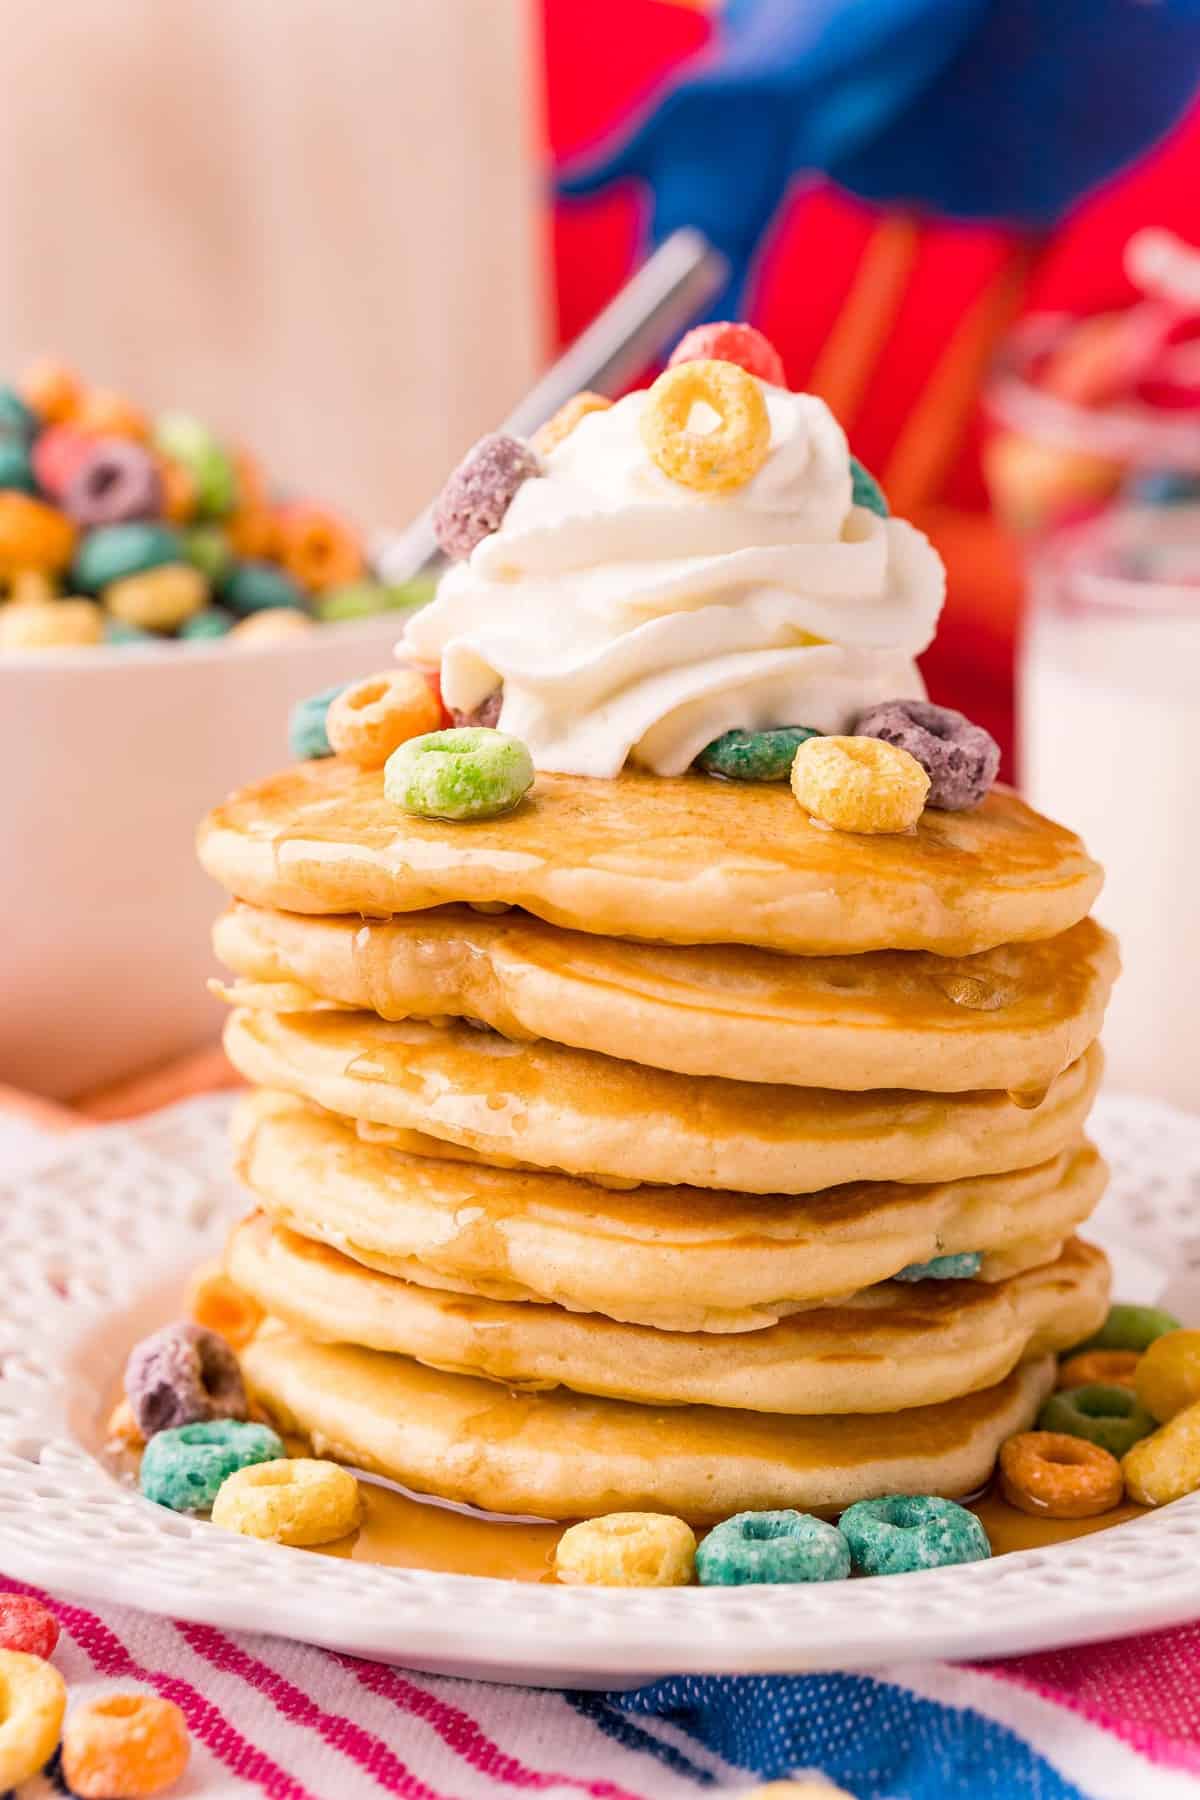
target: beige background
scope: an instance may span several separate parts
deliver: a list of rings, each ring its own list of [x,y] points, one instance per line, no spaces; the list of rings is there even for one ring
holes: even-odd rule
[[[430,497],[463,447],[498,420],[529,383],[544,350],[538,218],[540,76],[530,0],[65,0],[13,0],[4,10],[4,102],[0,114],[0,371],[15,371],[33,352],[56,352],[149,405],[182,404],[249,442],[290,485],[348,506],[365,524],[400,525]]]

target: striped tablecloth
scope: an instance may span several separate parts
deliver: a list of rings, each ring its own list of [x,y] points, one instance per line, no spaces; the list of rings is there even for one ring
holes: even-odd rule
[[[935,1663],[858,1672],[778,1678],[680,1677],[626,1693],[538,1692],[420,1675],[286,1642],[162,1620],[118,1608],[86,1609],[65,1596],[48,1595],[63,1628],[57,1661],[76,1699],[114,1687],[148,1689],[175,1699],[188,1717],[196,1752],[178,1799],[363,1800],[389,1794],[412,1800],[476,1800],[515,1792],[596,1800],[672,1800],[706,1790],[747,1791],[759,1780],[815,1769],[863,1800],[1200,1800],[1200,1625],[1105,1645],[961,1667]],[[71,1127],[73,1117],[10,1095],[0,1100],[0,1170],[38,1159],[56,1129]],[[107,1096],[88,1109],[92,1117],[129,1115],[147,1092],[161,1104],[220,1072],[206,1059],[179,1078]],[[21,1800],[65,1792],[53,1768],[21,1789]]]

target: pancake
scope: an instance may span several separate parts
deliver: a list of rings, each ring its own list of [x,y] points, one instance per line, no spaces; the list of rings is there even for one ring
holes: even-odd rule
[[[307,917],[240,905],[227,912],[214,930],[215,953],[247,984],[242,1003],[286,1011],[337,1004],[394,1019],[464,1017],[480,1020],[513,1040],[547,1040],[680,1073],[857,1091],[887,1086],[939,1091],[1044,1087],[1097,1036],[1118,962],[1115,940],[1090,918],[1054,938],[949,960],[918,952],[869,952],[851,958],[787,957],[746,947],[661,947],[561,930],[520,912],[488,917],[459,906],[368,925],[359,919]]]
[[[1054,1382],[1054,1363],[1049,1357],[1026,1362],[996,1386],[940,1405],[883,1415],[792,1418],[703,1406],[660,1408],[575,1395],[564,1389],[521,1395],[479,1378],[433,1371],[407,1358],[346,1346],[318,1345],[270,1323],[242,1353],[242,1366],[255,1396],[283,1429],[307,1437],[315,1452],[400,1482],[412,1490],[498,1512],[564,1519],[622,1510],[660,1510],[706,1524],[749,1509],[833,1510],[882,1493],[925,1492],[957,1497],[977,1490],[990,1477],[1001,1441],[1029,1426]]]
[[[799,1307],[850,1294],[936,1255],[984,1249],[980,1280],[998,1280],[1055,1258],[1064,1239],[1089,1216],[1103,1189],[1107,1171],[1095,1150],[1083,1143],[1030,1170],[939,1185],[858,1184],[800,1198],[649,1186],[617,1194],[565,1176],[415,1156],[359,1139],[351,1124],[286,1096],[256,1094],[240,1100],[235,1124],[238,1174],[273,1221],[341,1251],[362,1265],[424,1286],[511,1301],[538,1301],[668,1330],[734,1333],[761,1328]]]
[[[455,902],[518,905],[545,920],[591,933],[681,944],[732,943],[800,953],[834,954],[881,949],[917,949],[953,956],[1055,935],[1084,918],[1101,885],[1101,873],[1075,835],[1037,815],[1010,791],[995,788],[973,812],[926,811],[911,832],[870,837],[833,831],[809,820],[785,784],[729,783],[705,776],[658,777],[628,772],[611,781],[541,773],[527,799],[511,813],[493,820],[455,823],[412,817],[384,799],[381,771],[359,771],[339,757],[304,763],[245,789],[209,815],[199,834],[203,866],[233,895],[260,905],[301,913],[388,916]]]
[[[726,1188],[755,1193],[803,1193],[858,1180],[941,1181],[1035,1166],[1075,1143],[1099,1081],[1102,1062],[1097,1045],[1054,1080],[1040,1104],[1022,1108],[1003,1092],[983,1091],[945,1097],[892,1089],[859,1094],[682,1076],[547,1043],[521,1044],[465,1025],[383,1021],[368,1013],[279,1014],[238,1009],[227,1023],[224,1043],[236,1068],[252,1082],[300,1095],[342,1115],[450,1142],[494,1163],[512,1159],[540,1168],[640,1182]]]
[[[256,1214],[235,1230],[226,1252],[227,1272],[269,1313],[313,1341],[343,1343],[404,1355],[447,1372],[481,1376],[524,1391],[566,1387],[578,1392],[652,1405],[702,1404],[779,1414],[887,1413],[955,1398],[994,1385],[1026,1357],[1069,1349],[1098,1329],[1107,1313],[1108,1262],[1100,1251],[1073,1238],[1056,1261],[995,1284],[969,1280],[883,1283],[839,1304],[798,1312],[764,1330],[724,1336],[663,1331],[554,1307],[456,1296],[365,1269],[339,1252],[296,1235]]]

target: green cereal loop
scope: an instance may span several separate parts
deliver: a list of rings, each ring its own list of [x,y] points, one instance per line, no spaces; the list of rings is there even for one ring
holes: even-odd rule
[[[535,773],[530,753],[522,741],[490,728],[462,727],[420,735],[402,744],[391,755],[384,767],[384,791],[387,798],[407,812],[419,816],[457,821],[488,818],[512,811],[531,787]]]
[[[245,615],[278,607],[288,607],[305,610],[305,601],[300,589],[285,570],[270,562],[261,560],[246,560],[231,564],[222,578],[221,587],[222,597],[237,614]]]
[[[1144,1351],[1158,1338],[1181,1327],[1181,1321],[1163,1309],[1141,1305],[1119,1303],[1112,1306],[1100,1330],[1064,1355],[1094,1349]]]
[[[189,471],[195,488],[197,511],[207,518],[223,517],[233,510],[238,498],[236,472],[232,461],[212,432],[200,421],[189,415],[175,412],[162,415],[154,422],[154,440],[156,449],[181,464]]]
[[[200,570],[212,585],[216,586],[223,580],[233,561],[233,553],[224,529],[215,524],[201,524],[186,529],[183,533],[184,554],[188,562]]]
[[[294,705],[289,718],[288,741],[291,754],[299,760],[311,760],[329,757],[334,754],[326,733],[326,721],[330,706],[348,684],[343,683],[328,688],[301,700]]]
[[[849,1576],[851,1563],[849,1546],[839,1529],[813,1516],[790,1510],[739,1513],[717,1526],[699,1544],[696,1554],[696,1572],[701,1585],[736,1585],[760,1583],[793,1583],[838,1580]]]
[[[852,502],[886,519],[889,515],[889,505],[885,494],[874,476],[855,458],[851,456],[850,463],[852,479]]]
[[[231,614],[219,607],[209,607],[193,615],[181,626],[178,636],[189,641],[203,641],[215,639],[228,634],[235,622]]]
[[[808,739],[822,734],[804,726],[788,726],[755,731],[732,730],[713,741],[700,754],[696,762],[705,772],[731,780],[750,781],[782,781],[788,779],[797,748]]]
[[[898,1271],[893,1279],[908,1282],[916,1282],[927,1280],[971,1279],[979,1274],[983,1258],[981,1252],[966,1252],[936,1257],[927,1262],[910,1264]]]
[[[858,1502],[843,1513],[838,1525],[848,1541],[854,1568],[867,1575],[891,1575],[987,1559],[991,1554],[990,1542],[978,1518],[959,1504],[933,1495],[888,1497]]]
[[[35,495],[38,491],[32,471],[27,446],[23,441],[15,437],[7,439],[0,434],[0,490],[16,490]]]
[[[178,1512],[200,1512],[209,1510],[223,1481],[234,1471],[253,1464],[276,1460],[287,1454],[279,1434],[265,1425],[226,1419],[190,1424],[158,1432],[149,1440],[143,1454],[140,1475],[140,1492],[149,1500]]]
[[[1157,1421],[1139,1403],[1130,1389],[1103,1383],[1094,1383],[1054,1393],[1038,1413],[1037,1429],[1063,1433],[1091,1441],[1119,1459],[1138,1441],[1157,1429]]]
[[[0,439],[28,446],[41,428],[41,422],[12,386],[0,386]]]

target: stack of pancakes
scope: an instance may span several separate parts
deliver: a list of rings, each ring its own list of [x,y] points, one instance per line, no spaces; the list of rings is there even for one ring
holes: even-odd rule
[[[786,787],[624,773],[614,782],[541,774],[529,799],[505,818],[463,824],[408,817],[384,799],[381,776],[332,759],[303,765],[236,795],[201,830],[201,859],[236,901],[216,927],[217,954],[234,973],[227,1051],[255,1089],[239,1104],[238,1169],[260,1208],[233,1234],[228,1268],[271,1317],[244,1357],[255,1391],[279,1421],[326,1453],[423,1491],[495,1511],[565,1519],[625,1508],[669,1510],[700,1523],[747,1508],[833,1509],[885,1491],[967,1494],[988,1479],[1000,1441],[1030,1424],[1053,1379],[1053,1356],[1096,1329],[1108,1305],[1105,1257],[1073,1236],[1101,1195],[1105,1169],[1081,1133],[1101,1072],[1096,1038],[1117,961],[1112,940],[1087,915],[1101,878],[1078,840],[999,788],[973,813],[926,812],[914,832],[875,838],[833,832],[806,818]],[[970,1252],[983,1258],[973,1279],[911,1278],[911,1266]]]

